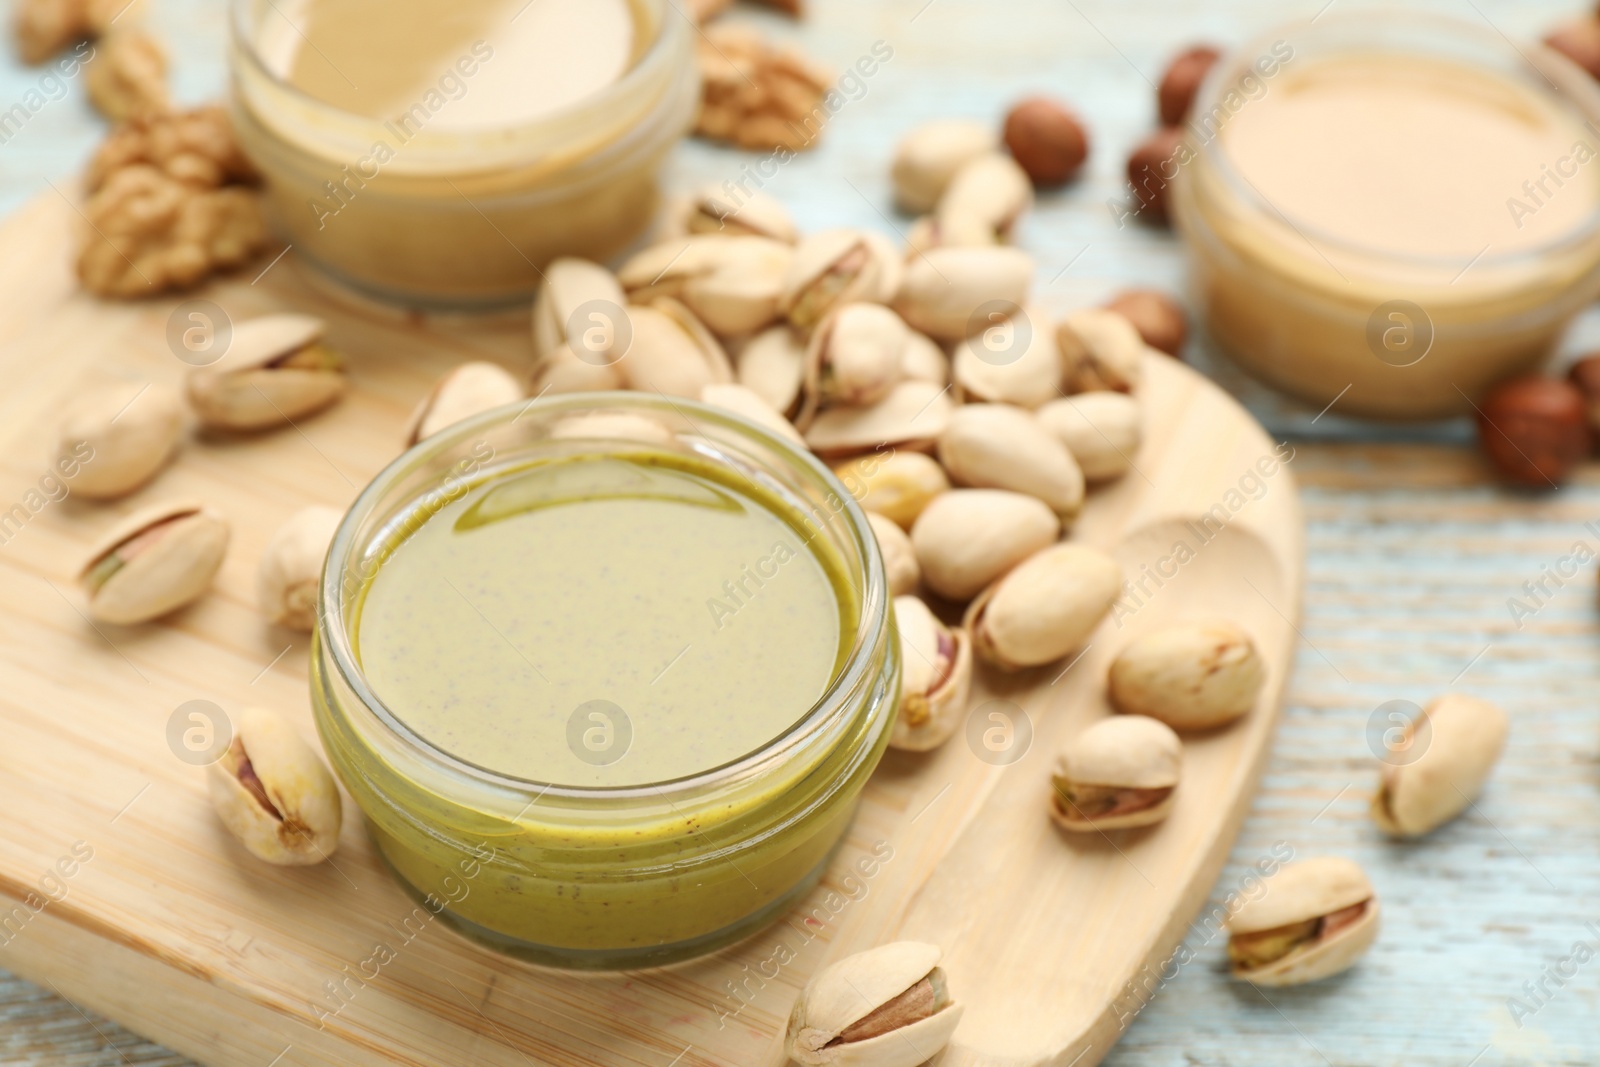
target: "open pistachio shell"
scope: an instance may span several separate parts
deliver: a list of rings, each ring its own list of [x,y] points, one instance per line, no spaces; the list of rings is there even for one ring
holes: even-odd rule
[[[589,323],[574,323],[574,317],[588,305],[623,308],[626,301],[621,285],[611,272],[598,264],[575,258],[558,258],[544,268],[544,281],[536,298],[533,311],[533,333],[536,357],[541,363],[553,357],[557,349],[570,344],[569,331],[575,328],[586,329]],[[602,351],[594,353],[594,362],[607,362]]]
[[[71,406],[60,430],[55,451],[59,470],[66,464],[76,464],[77,474],[71,480],[71,492],[93,499],[111,499],[129,494],[148,482],[171,460],[184,434],[186,417],[180,394],[170,386],[150,385],[138,391],[125,387],[96,390]]]
[[[904,378],[930,382],[942,387],[950,383],[950,361],[938,344],[923,334],[907,329],[907,340],[902,359],[901,374]]]
[[[1131,641],[1110,665],[1109,697],[1120,712],[1154,717],[1179,730],[1202,730],[1224,725],[1249,713],[1255,706],[1266,679],[1265,663],[1250,635],[1231,621],[1215,620],[1176,623],[1153,630]]]
[[[979,659],[1003,670],[1019,670],[1047,664],[1079,651],[1101,623],[1122,590],[1123,571],[1116,561],[1105,553],[1083,545],[1066,543],[1045,548],[1017,565],[969,606],[965,620]]]
[[[92,549],[79,577],[88,592],[89,615],[97,621],[129,626],[161,617],[197,599],[206,591],[222,562],[229,539],[229,525],[220,515],[198,503],[185,501],[154,505],[136,512],[114,528]]]
[[[957,408],[938,444],[938,456],[955,483],[970,487],[1006,489],[1035,496],[1063,516],[1076,516],[1085,499],[1085,477],[1070,452],[1028,410],[1003,404],[973,404]]]
[[[819,407],[838,405],[865,406],[881,401],[901,378],[905,352],[911,332],[891,309],[874,303],[854,302],[838,306],[814,331],[806,355],[806,397],[800,420],[801,425],[807,425]]]
[[[807,444],[821,455],[845,455],[891,446],[920,447],[932,444],[945,430],[955,406],[946,390],[927,382],[901,381],[882,399],[872,405],[861,407],[836,407],[821,412],[804,431]]]
[[[1048,314],[1035,306],[1018,315],[994,321],[957,345],[953,359],[953,376],[968,400],[1007,403],[1033,409],[1062,397],[1063,364]]]
[[[993,232],[1005,234],[1032,204],[1034,197],[1033,185],[1027,174],[1010,155],[992,151],[976,157],[965,164],[955,175],[939,201],[936,212],[942,228],[981,225]]]
[[[950,489],[948,477],[938,462],[923,453],[911,451],[893,451],[862,456],[834,467],[834,472],[850,493],[864,509],[883,515],[908,530],[932,500]]]
[[[775,410],[787,416],[796,414],[800,409],[802,389],[806,373],[807,347],[805,339],[786,325],[777,325],[762,332],[748,342],[740,353],[737,362],[737,381],[759,396]]]
[[[821,970],[803,990],[790,1016],[785,1045],[788,1056],[806,1067],[915,1067],[935,1056],[949,1042],[963,1010],[950,996],[939,963],[943,952],[936,946],[914,942],[896,942],[847,957]]]
[[[414,410],[407,426],[406,443],[412,445],[452,425],[494,408],[524,400],[526,395],[520,382],[498,364],[482,361],[473,361],[458,366],[444,376]]]
[[[938,248],[985,247],[1001,244],[999,236],[981,217],[947,214],[926,215],[917,220],[906,234],[907,260],[912,259]]]
[[[943,493],[927,505],[912,527],[911,537],[926,586],[943,597],[959,601],[968,600],[1027,558],[1056,541],[1061,529],[1059,517],[1044,503],[1032,497],[1004,490],[964,489]]]
[[[936,248],[908,262],[904,281],[894,306],[910,326],[940,341],[957,342],[989,325],[989,319],[979,312],[994,307],[1024,307],[1034,271],[1034,259],[1016,248],[990,247]]]
[[[650,245],[626,261],[616,275],[617,280],[629,299],[638,304],[648,304],[660,297],[681,298],[685,287],[690,280],[714,270],[718,256],[730,238],[723,233],[680,237]]]
[[[890,281],[882,277],[881,253],[862,231],[835,228],[805,237],[795,249],[783,288],[781,311],[798,330],[809,331],[825,319],[834,308],[853,301],[875,300]]]
[[[905,275],[905,263],[902,255],[893,242],[884,234],[874,231],[863,231],[863,237],[872,259],[872,283],[864,298],[870,301],[891,306],[901,290]]]
[[[943,745],[960,725],[969,694],[973,667],[970,638],[963,629],[946,627],[916,596],[900,595],[895,600],[895,613],[902,646],[902,677],[900,707],[890,741],[892,747],[905,751],[926,752]]]
[[[790,422],[753,391],[741,385],[729,383],[713,383],[703,389],[700,399],[705,403],[731,412],[777,433],[801,448],[805,447],[804,439]]]
[[[1262,895],[1241,905],[1229,919],[1229,950],[1233,976],[1261,986],[1284,986],[1313,982],[1340,972],[1353,965],[1375,942],[1379,925],[1379,905],[1371,884],[1359,865],[1340,857],[1318,857],[1285,866],[1264,882]]]
[[[320,757],[287,721],[268,711],[250,708],[238,715],[231,746],[223,757],[208,768],[208,784],[213,805],[225,826],[256,857],[274,865],[299,866],[321,863],[337,849],[341,825],[341,800],[332,776]]]
[[[632,343],[619,365],[627,387],[636,390],[698,399],[707,385],[733,381],[731,365],[719,342],[687,308],[675,300],[660,297],[648,306],[633,306],[628,309],[633,334]]]
[[[1040,423],[1073,454],[1088,482],[1102,482],[1122,477],[1133,467],[1142,441],[1142,416],[1139,402],[1131,396],[1114,392],[1092,392],[1054,400],[1038,408],[1035,413]]]
[[[714,234],[757,236],[794,244],[800,236],[786,208],[777,198],[758,190],[747,192],[729,184],[703,187],[691,201],[685,224],[686,232],[693,234]]]
[[[296,513],[274,535],[263,552],[258,569],[258,606],[269,621],[276,625],[306,632],[313,630],[317,621],[318,589],[326,555],[343,516],[337,509],[312,505]]]
[[[1379,789],[1371,808],[1374,820],[1388,834],[1410,837],[1423,835],[1459,816],[1478,796],[1502,753],[1510,727],[1505,712],[1492,703],[1462,694],[1449,694],[1430,703],[1408,727],[1395,747],[1397,753],[1408,751],[1414,745],[1426,747],[1411,761],[1385,764]]]
[[[934,208],[957,173],[970,161],[994,150],[999,140],[991,124],[970,119],[948,119],[927,122],[913,129],[898,144],[892,165],[891,176],[897,202],[906,211],[915,214],[929,211]]]
[[[565,343],[554,348],[540,363],[535,373],[533,385],[536,396],[617,390],[624,388],[626,383],[618,363],[600,364],[592,361],[587,352],[582,357]]]
[[[867,511],[867,518],[874,533],[884,560],[890,593],[896,597],[912,593],[921,582],[921,571],[908,535],[901,527],[884,516]]]
[[[791,246],[781,241],[755,236],[728,237],[718,243],[703,270],[684,281],[680,299],[715,333],[723,337],[744,335],[765,328],[777,318],[785,280],[793,252]]]
[[[284,425],[325,408],[340,399],[347,385],[336,355],[320,344],[325,324],[312,316],[283,313],[247,321],[234,327],[228,352],[216,363],[191,370],[185,383],[188,403],[205,425],[222,429],[252,431]]]
[[[1063,353],[1063,363],[1069,369],[1067,384],[1070,392],[1079,393],[1107,390],[1128,393],[1136,390],[1142,377],[1142,355],[1145,349],[1143,339],[1131,322],[1120,313],[1102,308],[1079,310],[1063,320],[1058,330],[1058,343]]]
[[[1053,794],[1050,814],[1061,827],[1074,831],[1099,831],[1147,826],[1164,820],[1172,809],[1181,772],[1182,744],[1173,730],[1156,720],[1135,716],[1119,716],[1100,721],[1083,732],[1059,758],[1052,776]]]

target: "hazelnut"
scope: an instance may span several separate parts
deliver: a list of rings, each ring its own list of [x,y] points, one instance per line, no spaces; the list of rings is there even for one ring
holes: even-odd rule
[[[1149,222],[1163,225],[1168,222],[1168,197],[1170,185],[1179,168],[1188,158],[1184,132],[1181,128],[1166,127],[1153,134],[1135,148],[1127,163],[1127,177],[1141,205],[1140,216]]]
[[[1009,112],[1004,125],[1004,140],[1011,153],[1036,186],[1058,185],[1067,182],[1077,174],[1089,154],[1088,136],[1082,124],[1070,110],[1055,101],[1040,96],[1022,101]]]
[[[1185,122],[1201,84],[1213,65],[1220,59],[1221,53],[1215,48],[1203,45],[1189,48],[1172,59],[1163,76],[1158,89],[1158,101],[1160,120],[1163,126],[1179,126]]]
[[[1157,290],[1135,289],[1122,292],[1106,305],[1108,309],[1119,313],[1132,323],[1147,345],[1173,356],[1180,354],[1188,334],[1187,318],[1181,306],[1170,296]]]
[[[1569,379],[1585,397],[1586,405],[1590,427],[1596,434],[1600,434],[1600,353],[1595,353],[1579,360],[1570,368]]]
[[[1590,450],[1591,438],[1584,395],[1572,382],[1533,375],[1508,380],[1493,389],[1479,406],[1479,435],[1486,453],[1503,476],[1515,484],[1536,488],[1553,487],[1565,481]]]
[[[1543,40],[1547,46],[1563,54],[1592,76],[1600,79],[1600,18],[1592,15],[1576,19],[1557,28]]]

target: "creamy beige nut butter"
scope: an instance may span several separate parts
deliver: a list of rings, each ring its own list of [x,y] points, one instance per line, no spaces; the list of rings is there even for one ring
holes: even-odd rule
[[[1600,115],[1600,92],[1575,66],[1536,45],[1519,52],[1492,31],[1433,17],[1365,14],[1270,34],[1218,67],[1189,121],[1190,144],[1179,157],[1173,206],[1190,252],[1193,285],[1212,334],[1247,370],[1321,408],[1338,398],[1339,412],[1390,417],[1438,416],[1465,411],[1492,384],[1545,358],[1574,314],[1600,291],[1600,135],[1591,122]],[[1270,77],[1252,58],[1272,54]]]
[[[242,145],[265,175],[268,213],[277,232],[301,257],[360,291],[402,303],[447,307],[492,306],[524,299],[537,287],[540,269],[558,255],[607,260],[648,227],[657,207],[656,172],[667,151],[692,123],[698,87],[687,23],[661,0],[337,0],[235,0],[232,59],[234,119]]]

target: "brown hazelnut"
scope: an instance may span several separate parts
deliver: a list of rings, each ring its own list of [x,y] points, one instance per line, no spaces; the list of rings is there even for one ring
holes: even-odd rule
[[[1600,78],[1600,19],[1592,15],[1573,20],[1560,26],[1549,34],[1543,41],[1547,46],[1563,54],[1594,77]]]
[[[1570,368],[1569,379],[1584,396],[1591,430],[1600,435],[1600,352],[1580,359]]]
[[[1040,96],[1020,102],[1008,113],[1004,126],[1004,141],[1015,159],[1037,187],[1064,184],[1076,175],[1088,157],[1089,143],[1086,131],[1074,113],[1055,101]]]
[[[1127,177],[1141,205],[1140,217],[1154,224],[1166,224],[1168,220],[1168,196],[1171,183],[1183,163],[1187,161],[1187,150],[1184,131],[1176,127],[1164,127],[1139,144],[1130,156],[1127,165]]]
[[[1590,451],[1591,437],[1584,396],[1577,386],[1561,379],[1532,375],[1512,379],[1495,387],[1479,405],[1479,434],[1484,450],[1503,476],[1515,484],[1538,488],[1552,487],[1563,483]]]
[[[1105,306],[1109,309],[1118,312],[1133,324],[1147,345],[1173,356],[1179,355],[1187,338],[1187,318],[1181,306],[1171,297],[1159,291],[1144,289],[1123,291]]]
[[[1187,118],[1198,90],[1212,66],[1222,57],[1216,48],[1201,45],[1191,48],[1175,56],[1169,64],[1158,87],[1158,101],[1160,120],[1164,126],[1180,126]]]

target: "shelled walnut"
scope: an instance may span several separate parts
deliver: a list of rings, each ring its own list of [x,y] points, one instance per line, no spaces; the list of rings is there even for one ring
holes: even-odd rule
[[[107,31],[126,5],[126,0],[17,0],[13,15],[13,31],[18,53],[25,63],[40,64],[72,42],[98,36]]]
[[[816,142],[829,111],[822,105],[832,77],[801,52],[771,45],[754,29],[745,25],[715,24],[702,31],[697,47],[703,78],[702,103],[695,133],[703,137],[731,142],[743,148],[805,150]]]
[[[89,99],[101,113],[116,122],[140,116],[155,116],[167,110],[169,94],[166,79],[168,65],[165,53],[157,41],[145,32],[134,29],[109,33],[100,45],[96,61],[88,65],[86,76]]]

